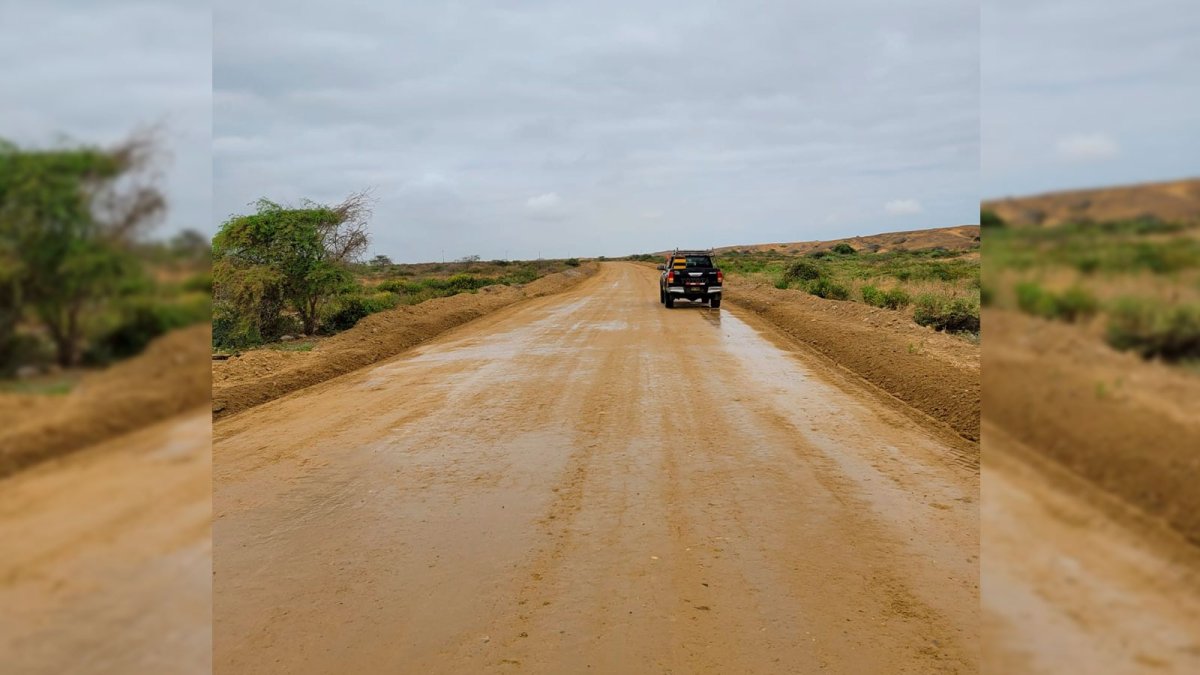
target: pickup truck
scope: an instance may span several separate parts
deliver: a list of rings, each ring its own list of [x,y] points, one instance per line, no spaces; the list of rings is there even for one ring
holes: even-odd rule
[[[656,266],[660,272],[660,301],[668,309],[673,308],[676,300],[684,300],[706,302],[713,308],[719,308],[721,302],[723,286],[723,272],[714,265],[712,258],[714,253],[710,250],[676,250],[667,257],[666,263]]]

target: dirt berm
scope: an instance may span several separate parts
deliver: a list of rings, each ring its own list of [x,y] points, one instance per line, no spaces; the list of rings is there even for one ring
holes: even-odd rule
[[[1196,490],[1195,477],[1200,455],[1200,381],[1195,376],[1164,364],[1143,362],[1135,355],[1117,352],[1080,327],[1045,321],[1006,311],[988,310],[983,318],[988,340],[984,372],[984,415],[1015,438],[1146,513],[1161,519],[1194,544],[1200,545],[1200,490]]]
[[[871,307],[860,303],[825,300],[792,290],[785,290],[739,281],[727,281],[726,302],[753,312],[790,336],[919,411],[946,425],[961,437],[978,443],[980,424],[980,347],[964,340],[914,324],[909,317],[899,312]]]
[[[352,328],[322,341],[311,352],[291,352],[263,349],[255,350],[212,364],[212,399],[214,417],[220,418],[267,402],[303,388],[334,378],[391,357],[458,326],[525,299],[540,297],[566,290],[596,273],[598,266],[593,263],[549,275],[520,286],[488,286],[473,294],[463,294],[429,300],[412,306],[405,306],[368,316]]]
[[[154,341],[141,355],[100,372],[85,376],[72,392],[48,406],[44,399],[35,405],[0,405],[0,479],[33,464],[78,450],[202,405],[210,397],[210,376],[208,361],[211,348],[211,331],[207,324],[173,332]]]

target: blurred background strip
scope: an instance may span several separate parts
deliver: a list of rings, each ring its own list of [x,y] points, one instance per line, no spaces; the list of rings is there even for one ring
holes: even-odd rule
[[[0,208],[0,671],[8,673],[203,673],[211,670],[211,450],[209,349],[211,293],[209,235],[200,232],[211,220],[211,8],[202,2],[4,2],[0,8]]]

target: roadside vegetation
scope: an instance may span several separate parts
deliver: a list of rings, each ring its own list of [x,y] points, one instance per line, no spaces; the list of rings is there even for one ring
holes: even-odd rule
[[[831,247],[815,250],[802,255],[772,251],[731,251],[720,254],[719,264],[726,273],[827,299],[859,302],[909,315],[915,323],[973,338],[979,334],[980,282],[980,260],[978,247],[962,250],[940,248],[884,251],[857,250],[848,243],[842,242]]]
[[[377,255],[366,261],[361,259],[369,244],[368,226],[372,203],[368,193],[357,193],[335,206],[308,202],[292,208],[264,199],[255,204],[255,214],[234,216],[224,223],[213,241],[214,275],[213,343],[218,352],[265,346],[286,351],[311,351],[320,338],[352,328],[360,319],[375,313],[462,293],[472,293],[488,286],[525,284],[550,273],[581,265],[578,259],[529,261],[483,260],[471,255],[449,263],[396,264],[387,255]]]
[[[10,392],[61,394],[68,392],[81,369],[100,367],[139,354],[151,340],[173,329],[208,321],[210,314],[209,246],[205,236],[187,230],[164,241],[149,236],[166,212],[166,200],[152,182],[159,146],[154,134],[137,134],[112,147],[77,145],[40,149],[22,148],[0,139],[0,380],[17,376],[23,384],[1,387]]]
[[[1114,348],[1139,354],[1145,358],[1194,365],[1200,362],[1200,223],[1166,222],[1150,216],[1124,221],[1070,223],[1052,227],[1008,227],[999,217],[984,213],[991,224],[983,238],[987,264],[984,299],[991,304],[1051,320],[1078,324],[1102,336]]]

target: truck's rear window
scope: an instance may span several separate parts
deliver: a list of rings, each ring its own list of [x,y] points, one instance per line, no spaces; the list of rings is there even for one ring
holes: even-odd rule
[[[674,269],[689,268],[712,268],[712,263],[709,256],[681,256],[673,259],[672,266]]]

